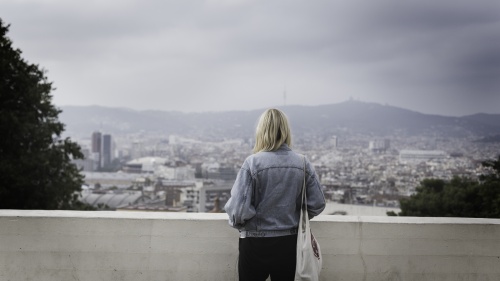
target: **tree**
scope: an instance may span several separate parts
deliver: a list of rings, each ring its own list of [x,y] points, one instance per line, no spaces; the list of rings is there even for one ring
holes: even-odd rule
[[[409,198],[400,201],[402,211],[398,215],[403,216],[442,217],[467,217],[490,218],[500,218],[500,155],[497,160],[486,161],[481,164],[488,170],[485,174],[480,176],[480,180],[476,180],[460,177],[456,177],[449,181],[434,179],[427,179],[421,182],[421,185],[417,189],[417,193]],[[395,215],[393,212],[387,215]]]
[[[499,153],[496,160],[489,160],[482,162],[482,166],[487,170],[484,174],[479,177],[483,181],[500,181],[500,155]]]
[[[28,63],[21,56],[21,50],[12,48],[12,42],[6,35],[9,29],[9,25],[5,25],[0,18],[0,131],[3,135],[0,139],[0,208],[7,209],[69,209],[80,206],[75,203],[83,181],[78,169],[70,160],[83,158],[79,145],[67,138],[60,138],[65,126],[58,119],[60,111],[51,102],[52,83],[48,81],[44,70],[37,65]]]

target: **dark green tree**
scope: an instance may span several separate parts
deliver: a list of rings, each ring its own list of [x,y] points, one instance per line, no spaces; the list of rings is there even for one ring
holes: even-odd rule
[[[482,162],[482,166],[486,168],[487,172],[480,176],[480,179],[485,182],[490,181],[500,181],[500,155],[499,153],[496,160],[489,160]]]
[[[71,163],[71,159],[79,159],[83,158],[79,145],[67,138],[62,140],[61,135],[65,126],[58,120],[58,116],[61,111],[54,106],[51,101],[52,83],[48,81],[44,70],[37,65],[28,63],[21,56],[21,50],[12,48],[12,41],[6,36],[9,28],[0,18],[0,131],[2,135],[0,139],[0,209],[67,209],[80,208],[80,204],[76,204],[77,192],[81,190],[83,179],[75,165]]]
[[[401,208],[400,216],[442,217],[466,217],[489,218],[500,218],[500,157],[496,160],[486,161],[481,164],[488,170],[485,174],[480,176],[479,181],[461,177],[456,177],[450,181],[434,179],[427,179],[421,182],[421,185],[417,189],[417,193],[408,198],[400,200]],[[387,215],[395,215],[393,212]]]

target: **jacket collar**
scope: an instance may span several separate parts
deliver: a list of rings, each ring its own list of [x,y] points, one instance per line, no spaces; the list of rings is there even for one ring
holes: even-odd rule
[[[287,144],[285,143],[284,143],[276,150],[280,150],[291,151],[291,150]]]

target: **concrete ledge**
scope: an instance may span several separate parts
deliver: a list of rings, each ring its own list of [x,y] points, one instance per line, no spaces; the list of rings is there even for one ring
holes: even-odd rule
[[[236,280],[236,275],[238,232],[228,226],[226,214],[186,213],[112,212],[37,211],[0,210],[0,280],[90,280]],[[320,242],[324,259],[321,280],[500,280],[500,220],[451,218],[371,217],[339,216],[319,216],[312,221],[312,229]]]

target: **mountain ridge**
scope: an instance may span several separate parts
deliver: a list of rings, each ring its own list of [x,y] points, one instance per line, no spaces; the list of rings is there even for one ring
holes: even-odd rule
[[[376,136],[385,136],[393,134],[416,135],[468,136],[485,137],[500,133],[500,114],[489,114],[481,113],[458,117],[422,113],[394,106],[375,103],[350,100],[335,104],[311,106],[295,105],[276,107],[283,110],[289,118],[294,135],[309,135],[313,137],[325,137],[337,134],[366,134]],[[206,139],[237,138],[252,138],[258,117],[266,109],[258,109],[245,111],[199,112],[188,113],[177,111],[145,110],[135,110],[127,108],[118,108],[98,106],[64,106],[60,115],[60,120],[67,125],[66,130],[69,135],[89,136],[94,130],[99,130],[113,134],[125,134],[143,132],[166,134],[175,134]]]

